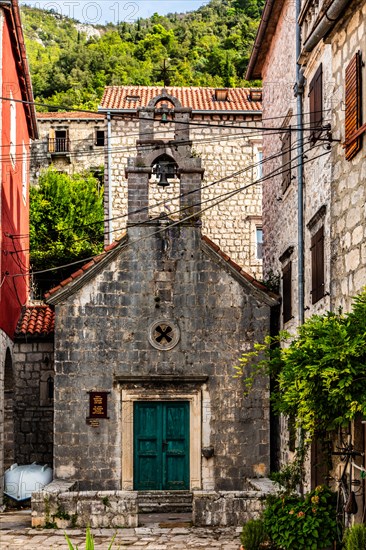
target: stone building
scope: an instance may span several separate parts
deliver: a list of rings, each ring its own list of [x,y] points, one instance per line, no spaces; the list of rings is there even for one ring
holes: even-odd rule
[[[270,466],[269,396],[267,379],[258,380],[251,398],[244,397],[240,382],[233,378],[235,365],[241,352],[270,331],[271,307],[277,305],[277,298],[244,271],[207,237],[201,234],[201,186],[204,171],[202,159],[192,152],[190,137],[192,111],[164,91],[137,113],[139,133],[135,154],[126,163],[127,232],[104,252],[46,295],[47,303],[55,307],[56,323],[55,329],[54,468],[56,478],[78,482],[81,490],[176,490],[233,491],[245,488],[245,477],[265,476]],[[180,218],[162,214],[152,219],[158,185],[151,184],[152,169],[161,162],[173,164],[180,187]],[[163,104],[168,105],[174,133],[166,140],[154,132],[154,121]],[[149,144],[140,139],[149,133]]]
[[[37,119],[39,131],[39,139],[32,143],[30,172],[31,184],[36,186],[41,169],[52,165],[59,171],[71,175],[85,171],[91,171],[98,177],[102,179],[105,153],[105,118],[103,114],[83,112],[49,112],[47,113],[37,113]]]
[[[15,333],[14,360],[12,379],[8,385],[8,408],[6,412],[5,432],[8,436],[6,448],[7,467],[14,463],[23,464],[29,464],[36,462],[52,466],[53,460],[53,388],[54,371],[53,362],[54,340],[54,311],[47,305],[34,303],[24,307]]]
[[[204,171],[202,186],[202,224],[204,233],[216,242],[229,255],[255,277],[261,277],[262,261],[261,257],[262,239],[261,212],[261,181],[253,185],[261,176],[261,91],[242,88],[230,89],[166,87],[167,92],[178,98],[184,108],[192,108],[192,117],[189,123],[193,155],[201,158]],[[138,112],[154,97],[161,92],[163,88],[138,86],[114,86],[106,88],[99,111],[107,117],[107,139],[105,181],[105,211],[107,244],[120,236],[126,227],[127,197],[127,178],[124,174],[128,159],[135,147],[139,121]],[[151,212],[154,217],[163,211],[174,219],[179,217],[179,181],[172,178],[170,187],[159,187],[159,193],[155,196],[156,208]],[[146,134],[141,137],[142,143],[148,148],[152,130],[160,140],[173,139],[174,127],[168,105],[163,117],[164,105]]]
[[[366,1],[339,0],[327,2],[309,1],[302,4],[300,12],[296,15],[294,3],[285,0],[274,3],[267,0],[247,73],[247,78],[263,78],[263,117],[268,125],[278,129],[276,133],[264,133],[263,144],[264,160],[274,155],[276,159],[264,164],[264,176],[277,167],[281,173],[270,179],[263,186],[264,277],[271,271],[280,277],[282,298],[281,327],[294,332],[298,324],[313,314],[343,308],[349,310],[353,297],[366,283],[365,177],[366,173],[366,159],[362,135],[366,128],[362,114],[362,93],[365,89],[365,69],[362,60],[366,54],[366,38],[365,29]],[[311,457],[311,484],[315,485],[324,479],[322,469],[315,466],[321,462],[315,445]],[[352,428],[355,445],[364,449],[366,445],[365,425],[357,424]],[[281,462],[292,456],[286,428],[282,425]],[[301,105],[303,134],[297,130]],[[296,20],[299,26],[300,40],[296,45]],[[303,164],[303,178],[299,179],[299,164]],[[304,143],[303,153],[299,148],[299,140],[302,136]],[[300,71],[296,74],[297,59]],[[303,193],[299,183],[303,180]]]

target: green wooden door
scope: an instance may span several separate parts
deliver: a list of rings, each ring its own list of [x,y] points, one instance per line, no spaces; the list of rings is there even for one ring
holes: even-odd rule
[[[184,490],[189,489],[189,402],[135,402],[134,408],[134,490]]]

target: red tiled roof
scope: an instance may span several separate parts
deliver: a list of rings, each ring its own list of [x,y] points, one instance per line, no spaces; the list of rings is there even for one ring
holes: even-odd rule
[[[81,276],[87,271],[95,265],[99,263],[106,255],[110,251],[114,249],[118,244],[120,244],[125,235],[118,240],[112,243],[104,248],[104,252],[94,257],[87,263],[75,272],[70,275],[67,279],[63,280],[60,284],[53,288],[48,291],[45,295],[46,299],[50,297],[62,288],[66,286],[73,281]]]
[[[166,87],[165,89],[168,94],[178,99],[184,108],[190,107],[195,111],[233,111],[256,111],[260,114],[262,107],[262,103],[257,101],[251,101],[249,98],[250,90],[246,88],[228,88],[228,101],[218,101],[214,99],[215,95],[215,88],[189,87]],[[110,86],[105,88],[104,94],[101,103],[101,108],[106,109],[135,110],[139,107],[146,107],[151,99],[161,94],[164,88],[155,86]]]
[[[47,304],[42,304],[38,305],[31,305],[23,308],[16,331],[16,335],[26,335],[31,336],[48,335],[54,332],[55,315],[53,310]]]
[[[278,296],[274,293],[268,290],[268,288],[262,283],[261,283],[248,273],[241,268],[241,266],[236,263],[225,253],[221,250],[219,246],[212,241],[206,236],[202,236],[202,240],[212,248],[216,253],[220,255],[223,260],[224,260],[243,277],[254,286],[274,299],[278,299]]]
[[[202,236],[202,240],[219,255],[224,260],[228,263],[229,266],[237,271],[239,275],[243,277],[250,283],[258,289],[277,301],[278,297],[279,296],[268,290],[268,288],[246,272],[227,255],[222,251],[218,245],[217,245],[206,236]],[[104,252],[94,258],[65,280],[45,294],[45,298],[48,299],[60,290],[76,279],[80,277],[103,259],[109,251],[113,250],[121,241],[124,237],[119,240],[114,242],[106,247],[105,247]]]
[[[99,119],[103,120],[105,117],[105,115],[100,113],[94,112],[96,113],[90,112],[77,111],[75,112],[37,112],[37,120],[50,119]]]

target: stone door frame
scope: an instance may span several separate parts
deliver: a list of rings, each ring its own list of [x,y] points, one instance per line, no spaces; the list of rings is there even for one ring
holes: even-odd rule
[[[201,388],[179,392],[178,388],[166,388],[152,389],[141,386],[128,389],[121,389],[122,399],[122,455],[121,459],[122,467],[122,490],[132,491],[134,487],[133,456],[134,440],[134,429],[133,420],[134,402],[139,401],[189,401],[189,427],[190,431],[189,436],[190,454],[189,458],[190,468],[190,490],[200,490],[202,482],[201,477],[201,447],[202,429],[201,425],[202,409],[202,403]]]

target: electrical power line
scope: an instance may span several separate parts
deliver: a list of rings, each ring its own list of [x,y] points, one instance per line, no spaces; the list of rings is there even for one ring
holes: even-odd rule
[[[250,171],[261,166],[265,163],[280,157],[285,153],[291,152],[297,149],[297,140],[294,141],[290,147],[272,155],[265,157],[261,160],[246,167],[214,181],[200,187],[201,190],[204,190],[220,183],[239,176],[248,171]],[[102,223],[112,222],[128,216],[128,214],[122,214],[124,215],[117,216],[107,219],[105,219],[87,224],[69,227],[58,230],[58,233],[65,231],[70,231],[70,230],[96,226]],[[173,196],[154,204],[154,208],[161,206],[166,206],[167,203],[172,202],[196,192],[196,190],[195,190]],[[148,206],[134,211],[133,214],[137,214],[149,210],[152,206]],[[8,236],[12,238],[24,238],[30,235],[26,234],[19,235],[13,234]],[[111,231],[106,230],[103,234],[109,234]],[[121,227],[113,230],[115,232],[121,230]],[[83,239],[82,240],[87,240],[88,238]]]
[[[181,225],[193,218],[196,218],[205,211],[214,207],[235,195],[246,189],[273,177],[281,175],[287,171],[287,169],[276,173],[271,173],[264,177],[239,188],[224,194],[224,196],[211,205],[180,220],[169,224],[169,228],[173,227],[177,225]],[[96,256],[94,256],[87,258],[59,266],[57,266],[43,270],[29,272],[30,274],[35,275],[55,271],[90,261]],[[136,244],[140,241],[166,230],[166,227],[152,233],[146,237],[144,236],[128,243],[130,245]],[[312,158],[303,160],[304,165],[305,164],[329,154],[329,150]],[[9,274],[8,277],[12,277],[25,276],[24,272],[19,274]],[[146,221],[148,225],[155,219]],[[105,251],[100,254],[106,255]],[[191,208],[195,205],[190,205],[189,208]],[[141,223],[137,223],[136,225],[141,225]],[[293,168],[297,168],[296,164]],[[155,218],[156,222],[159,218]]]

